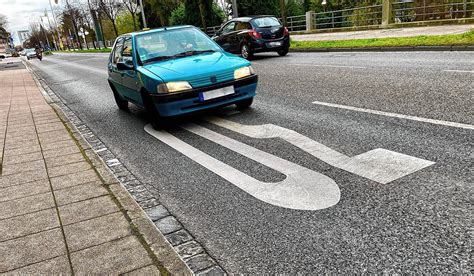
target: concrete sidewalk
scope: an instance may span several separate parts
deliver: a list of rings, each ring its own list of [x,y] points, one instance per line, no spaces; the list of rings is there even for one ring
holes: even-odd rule
[[[362,39],[377,38],[400,37],[410,37],[422,35],[436,35],[459,34],[464,33],[474,28],[474,24],[468,24],[464,25],[446,25],[440,26],[418,27],[403,28],[383,29],[357,31],[343,32],[321,33],[294,35],[290,37],[296,41],[318,41],[339,40]]]
[[[0,71],[0,273],[13,274],[24,274],[28,273],[41,274],[89,274],[93,273],[110,274],[125,273],[155,275],[166,273],[192,274],[177,256],[173,261],[163,236],[149,227],[146,216],[142,209],[136,207],[127,192],[116,183],[112,185],[104,182],[78,144],[51,106],[47,104],[30,73],[25,69]],[[138,224],[146,227],[151,234],[144,235]],[[174,262],[174,271],[166,265]],[[126,201],[130,202],[129,206],[124,206]]]

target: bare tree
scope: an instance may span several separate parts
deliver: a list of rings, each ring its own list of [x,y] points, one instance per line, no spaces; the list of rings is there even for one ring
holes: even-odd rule
[[[6,27],[8,24],[7,16],[6,16],[2,14],[0,14],[0,27],[6,28]]]
[[[118,0],[100,0],[99,5],[101,10],[110,21],[112,23],[115,35],[118,36],[118,32],[116,24],[116,19],[119,13],[123,8],[123,2]]]
[[[135,32],[137,30],[136,19],[136,15],[139,9],[139,5],[135,2],[138,0],[123,0],[124,5],[130,13],[132,17],[134,28]]]

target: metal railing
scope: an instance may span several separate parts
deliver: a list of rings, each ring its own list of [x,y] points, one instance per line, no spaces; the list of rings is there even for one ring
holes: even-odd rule
[[[205,31],[203,28],[200,29],[210,36],[212,36],[222,27],[220,26],[210,26],[212,27],[207,27]]]
[[[289,31],[302,31],[306,30],[306,15],[300,15],[296,16],[291,16],[287,17],[287,27]]]
[[[461,0],[454,3],[447,3],[427,5],[417,5],[419,2],[412,1],[392,2],[392,17],[394,22],[397,23],[421,21],[450,19],[465,18],[469,18],[473,17],[474,7],[474,1],[465,1]]]
[[[448,0],[441,0],[443,3],[426,5],[427,0],[422,1],[408,0],[382,0],[387,5],[373,5],[348,9],[320,12],[316,13],[311,10],[304,15],[292,16],[287,17],[287,22],[286,26],[290,32],[299,31],[309,31],[317,29],[325,29],[368,26],[379,26],[383,24],[386,27],[394,23],[452,19],[470,18],[474,18],[474,0],[454,0],[456,3],[444,3]],[[211,36],[221,27],[219,26],[207,27],[205,32]]]
[[[381,24],[382,18],[382,5],[371,5],[371,6],[349,9],[331,11],[316,13],[312,13],[313,29],[339,28],[359,26],[368,26],[377,25]]]

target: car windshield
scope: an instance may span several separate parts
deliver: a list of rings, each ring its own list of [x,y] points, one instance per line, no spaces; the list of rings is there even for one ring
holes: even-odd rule
[[[263,28],[268,27],[281,26],[281,24],[276,17],[261,17],[260,18],[256,18],[252,20],[252,22],[256,27]]]
[[[187,56],[219,51],[220,49],[207,35],[194,28],[183,28],[174,30],[160,31],[139,35],[136,39],[137,51],[142,63],[183,57]]]

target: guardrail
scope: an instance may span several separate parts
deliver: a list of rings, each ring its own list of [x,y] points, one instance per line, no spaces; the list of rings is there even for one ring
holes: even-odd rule
[[[365,26],[380,25],[382,21],[382,5],[372,5],[363,7],[331,11],[316,13],[312,13],[312,20],[314,29],[338,28],[360,26]]]
[[[417,5],[417,3],[413,1],[404,1],[392,3],[392,18],[395,23],[411,22],[433,20],[453,19],[464,18],[469,18],[473,16],[474,8],[474,1],[462,1],[452,3],[447,3],[431,5]]]

